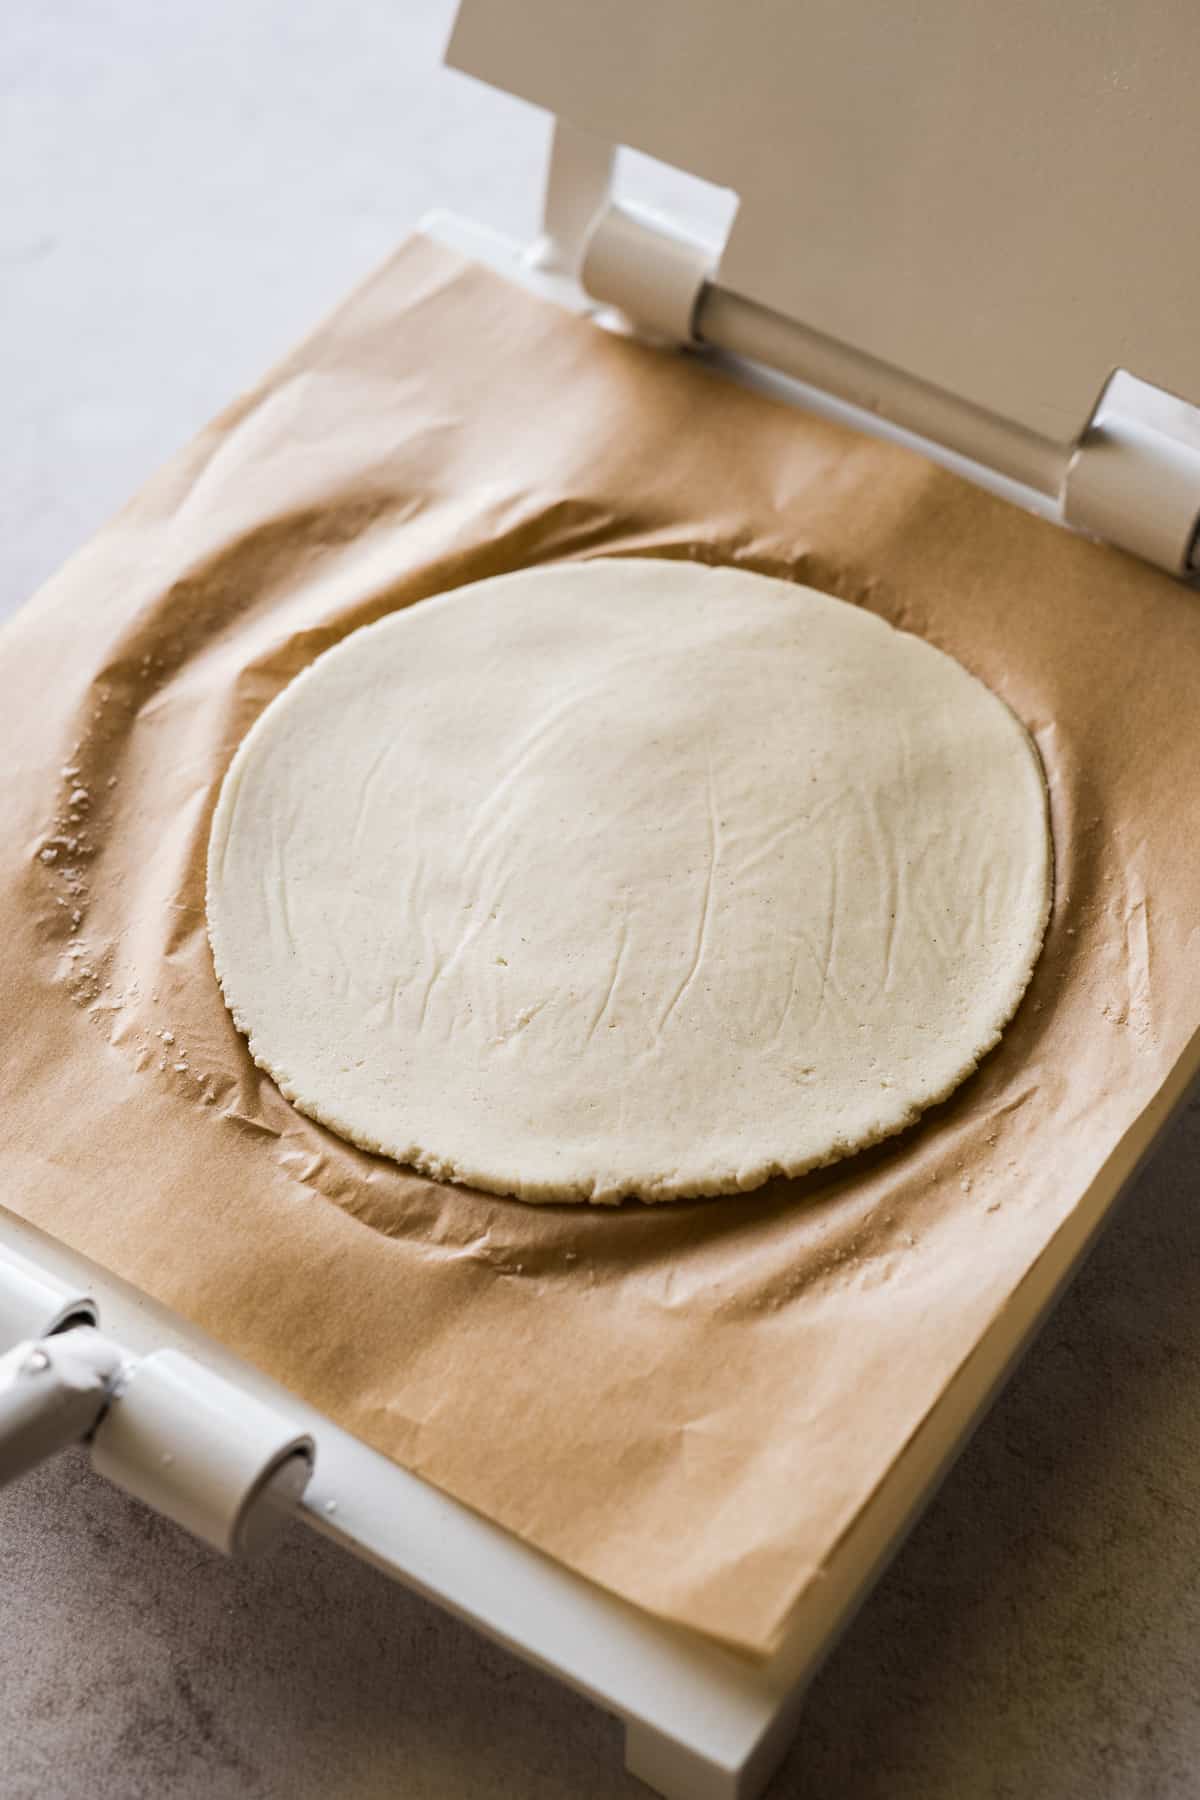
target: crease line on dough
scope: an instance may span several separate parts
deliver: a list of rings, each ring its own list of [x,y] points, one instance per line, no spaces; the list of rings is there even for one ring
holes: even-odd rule
[[[835,837],[830,865],[830,891],[827,906],[827,929],[825,945],[820,958],[821,979],[814,1019],[820,1016],[825,1004],[827,988],[832,978],[832,970],[836,952],[841,837]]]
[[[706,751],[707,773],[706,785],[709,833],[708,860],[702,905],[689,968],[676,990],[659,1020],[657,1029],[660,1034],[671,1016],[685,996],[696,975],[703,960],[711,913],[712,895],[716,869],[720,856],[720,829],[717,820],[712,767],[711,746]]]
[[[814,965],[820,968],[820,960],[807,936],[797,929],[793,934],[795,947],[792,959],[787,996],[772,1037],[774,1043],[781,1037],[796,998],[797,990],[797,976],[801,953],[806,952]]]
[[[351,842],[351,857],[357,856],[362,829],[369,806],[371,793],[384,764],[393,753],[396,747],[394,740],[384,745],[373,760],[363,780],[357,803],[355,820]]]
[[[886,893],[884,902],[887,914],[882,992],[889,993],[894,970],[894,959],[901,914],[905,896],[905,859],[903,851],[897,853],[889,850],[888,834],[881,819],[877,801],[871,800],[868,808],[871,818],[873,835],[883,864]]]
[[[434,952],[433,967],[423,993],[418,1021],[418,1027],[422,1029],[425,1025],[433,989],[440,977],[444,966],[443,959]]]
[[[590,1042],[608,1010],[619,979],[628,939],[628,905],[622,918],[619,944],[613,962],[604,996],[589,1025],[585,1041]]]
[[[282,934],[291,952],[297,954],[297,945],[289,905],[282,847],[277,822],[273,820],[271,834],[271,852],[269,873],[264,865],[262,880],[266,909],[276,932],[282,926]]]
[[[833,809],[839,796],[835,795],[825,799],[810,811],[802,813],[778,826],[737,864],[732,871],[734,878],[739,881],[765,861],[771,854],[798,833],[808,833]]]

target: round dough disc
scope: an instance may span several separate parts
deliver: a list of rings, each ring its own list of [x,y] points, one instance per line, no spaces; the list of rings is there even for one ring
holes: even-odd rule
[[[948,656],[866,611],[789,582],[690,563],[617,559],[545,567],[465,587],[357,631],[314,663],[268,707],[234,756],[215,813],[208,862],[208,926],[223,994],[255,1057],[298,1108],[347,1138],[430,1174],[537,1201],[657,1200],[750,1189],[777,1172],[795,1176],[893,1135],[957,1086],[996,1042],[1028,983],[1043,938],[1052,871],[1045,788],[1035,747],[1008,707]]]

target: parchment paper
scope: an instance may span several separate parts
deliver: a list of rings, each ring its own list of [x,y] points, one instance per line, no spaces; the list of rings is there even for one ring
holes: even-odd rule
[[[1200,1022],[1192,953],[1200,912],[1200,835],[1191,825],[1200,748],[1200,603],[1161,574],[1025,516],[922,462],[729,386],[695,364],[605,335],[416,239],[262,384],[199,437],[21,613],[0,642],[0,1024],[4,1061],[0,1194],[8,1206],[189,1316],[370,1443],[581,1572],[657,1613],[759,1654],[987,1326],[1162,1086]],[[611,1210],[535,1208],[429,1182],[356,1151],[293,1111],[250,1061],[216,989],[204,927],[202,861],[220,775],[245,729],[290,676],[349,629],[450,586],[546,559],[629,553],[722,560],[811,583],[927,636],[1003,694],[1034,732],[1050,778],[1057,865],[1055,916],[1033,987],[1002,1046],[957,1096],[904,1138],[821,1176],[726,1200]]]

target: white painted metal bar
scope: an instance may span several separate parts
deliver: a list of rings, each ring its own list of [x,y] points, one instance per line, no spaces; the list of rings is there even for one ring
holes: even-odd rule
[[[843,400],[870,417],[882,417],[1005,478],[1053,499],[1059,495],[1073,444],[1056,443],[892,367],[851,350],[820,333],[711,283],[700,294],[692,326],[696,341],[763,366]]]
[[[615,160],[614,146],[559,119],[555,124],[547,168],[543,203],[542,238],[530,249],[530,260],[543,269],[575,273],[592,223],[608,198]]]
[[[1073,436],[1059,442],[852,348],[722,286],[712,278],[717,252],[630,206],[610,200],[595,217],[580,262],[580,282],[592,301],[623,313],[643,337],[681,347],[700,347],[853,406],[869,430],[885,419],[968,464],[975,479],[997,478],[1048,501],[1058,521],[1126,549],[1178,576],[1187,575],[1200,524],[1200,410],[1123,370],[1108,381],[1091,419],[1078,419]]]

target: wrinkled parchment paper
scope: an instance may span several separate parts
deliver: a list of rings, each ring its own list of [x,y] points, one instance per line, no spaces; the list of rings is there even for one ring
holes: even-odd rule
[[[416,239],[249,396],[223,414],[45,589],[0,639],[0,954],[4,1063],[0,1193],[5,1204],[193,1319],[370,1443],[574,1568],[656,1613],[761,1653],[973,1346],[1163,1086],[1200,1022],[1193,952],[1200,911],[1200,831],[1193,824],[1200,749],[1200,601],[1149,568],[1039,523],[923,462],[729,386],[693,363],[609,336]],[[1058,888],[1047,948],[1019,1017],[978,1075],[906,1137],[820,1176],[727,1199],[648,1208],[542,1209],[433,1183],[355,1150],[292,1110],[251,1061],[220,1000],[205,936],[202,865],[221,774],[247,726],[290,677],[350,629],[451,586],[548,559],[630,553],[726,561],[813,584],[930,638],[1000,692],[1034,731],[1050,780]]]

